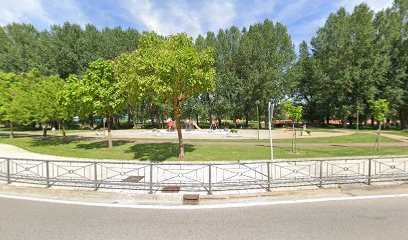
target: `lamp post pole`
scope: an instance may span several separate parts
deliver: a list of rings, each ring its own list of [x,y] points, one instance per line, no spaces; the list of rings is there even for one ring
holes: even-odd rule
[[[359,129],[359,104],[357,101],[357,116],[356,129],[356,133],[358,133]]]
[[[257,115],[257,126],[258,140],[260,139],[260,131],[259,124],[260,126],[259,113],[259,105],[260,103],[257,99],[256,103]]]
[[[270,143],[271,159],[273,161],[274,154],[273,149],[273,142],[272,129],[271,125],[273,118],[273,116],[274,104],[270,102],[268,104],[268,119],[269,117],[268,123],[269,129]]]

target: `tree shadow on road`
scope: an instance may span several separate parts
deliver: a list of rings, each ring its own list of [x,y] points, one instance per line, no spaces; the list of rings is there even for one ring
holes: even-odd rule
[[[161,162],[169,159],[174,157],[178,157],[179,151],[179,147],[178,143],[151,143],[147,144],[136,144],[129,148],[129,150],[126,150],[126,153],[134,153],[134,159],[145,161]],[[185,144],[185,153],[192,152],[195,150],[194,145]]]

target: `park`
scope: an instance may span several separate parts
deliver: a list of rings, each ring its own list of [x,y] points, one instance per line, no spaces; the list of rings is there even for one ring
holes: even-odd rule
[[[0,206],[4,216],[0,221],[0,239],[88,239],[406,239],[407,231],[400,224],[407,221],[408,136],[408,1],[346,2],[260,1],[251,3],[234,1],[173,1],[165,3],[158,1],[103,1],[90,3],[63,0],[57,14],[45,14],[55,3],[45,6],[44,1],[34,1],[18,16],[15,4],[6,3],[0,15]],[[27,13],[29,7],[38,12],[34,17]],[[242,11],[233,18],[227,17],[238,9]],[[63,18],[74,11],[76,19]]]

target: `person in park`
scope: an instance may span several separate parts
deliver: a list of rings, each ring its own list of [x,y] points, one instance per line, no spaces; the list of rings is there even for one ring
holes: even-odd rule
[[[303,132],[306,132],[307,128],[306,123],[305,123],[302,128],[301,135],[302,136],[303,136]]]

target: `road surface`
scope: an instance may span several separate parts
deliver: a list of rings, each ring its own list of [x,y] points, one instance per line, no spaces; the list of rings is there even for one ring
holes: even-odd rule
[[[309,203],[303,203],[237,208],[181,210],[137,209],[71,205],[0,198],[1,217],[0,222],[0,240],[18,240],[23,239],[38,240],[48,239],[55,240],[76,239],[80,240],[97,239],[123,240],[128,239],[268,239],[320,240],[334,239],[355,240],[368,239],[372,240],[381,239],[404,240],[408,239],[408,197],[395,198]]]

